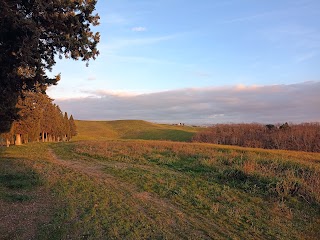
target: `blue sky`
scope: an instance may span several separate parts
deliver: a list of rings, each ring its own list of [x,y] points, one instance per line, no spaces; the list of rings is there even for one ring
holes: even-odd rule
[[[152,1],[148,0],[98,0],[97,11],[101,18],[101,25],[95,29],[101,33],[101,41],[99,45],[100,55],[87,69],[82,61],[60,60],[53,70],[53,74],[61,72],[62,78],[58,86],[49,88],[48,94],[60,104],[67,99],[81,99],[135,96],[145,95],[155,98],[154,93],[164,92],[170,94],[182,91],[203,91],[210,89],[225,91],[229,94],[234,90],[262,89],[269,86],[296,86],[300,84],[313,82],[318,87],[320,72],[320,1],[304,0],[279,1],[239,0],[226,0],[222,1],[204,0],[195,1],[167,0]],[[246,119],[240,120],[221,117],[219,121],[250,121]],[[120,114],[111,116],[115,119],[120,119],[125,117]],[[75,114],[79,118],[88,118],[88,115]],[[138,118],[139,114],[134,114],[125,118]],[[110,115],[93,117],[109,119]],[[202,122],[209,120],[208,116],[203,116]],[[209,116],[223,116],[217,113]],[[168,116],[167,120],[177,118]],[[139,119],[145,119],[143,114]]]

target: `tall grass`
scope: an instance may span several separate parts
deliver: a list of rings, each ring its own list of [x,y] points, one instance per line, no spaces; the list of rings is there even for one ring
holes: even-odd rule
[[[132,142],[125,142],[113,141],[111,142],[85,142],[77,144],[76,151],[83,154],[93,154],[97,158],[103,158],[115,161],[134,163],[147,164],[154,163],[161,166],[184,172],[196,172],[206,177],[215,175],[222,181],[226,181],[230,180],[241,185],[256,184],[256,187],[262,187],[264,191],[268,190],[268,194],[271,193],[283,196],[296,195],[303,198],[307,201],[320,202],[320,154],[306,154],[282,151],[271,151],[226,147],[222,148],[216,146],[196,144],[158,142],[146,142],[142,141]]]
[[[38,183],[51,193],[48,197],[52,203],[47,213],[50,217],[44,225],[40,220],[35,239],[195,239],[317,239],[320,234],[320,219],[319,174],[320,154],[243,148],[193,143],[180,143],[163,141],[123,140],[112,140],[108,141],[83,141],[66,143],[34,144],[6,149],[1,155],[0,164],[8,165],[7,170],[21,162],[21,170],[15,172],[19,179],[36,187]],[[20,186],[11,178],[4,180],[0,178],[1,187]],[[52,156],[51,147],[58,158]],[[28,189],[29,184],[25,184],[21,188]],[[13,188],[21,193],[20,188]],[[1,167],[0,173],[4,173]]]
[[[174,205],[181,212],[194,220],[194,224],[211,237],[226,238],[250,238],[254,239],[295,238],[301,239],[305,234],[311,239],[320,234],[316,226],[320,223],[319,160],[320,154],[304,154],[297,152],[258,150],[213,145],[147,141],[118,141],[96,142],[89,141],[72,144],[72,151],[81,158],[91,163],[102,164],[105,172],[130,185],[134,185],[142,193],[154,194],[159,198]],[[58,144],[54,149],[59,150]],[[60,151],[60,156],[65,156]]]

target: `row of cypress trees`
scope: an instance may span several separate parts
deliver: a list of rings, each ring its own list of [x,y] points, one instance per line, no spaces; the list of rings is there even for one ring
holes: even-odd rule
[[[17,107],[19,110],[19,119],[14,122],[9,132],[0,135],[0,139],[8,146],[11,144],[20,145],[24,143],[38,141],[46,142],[59,141],[69,141],[77,132],[75,123],[72,114],[69,119],[67,112],[63,113],[60,109],[58,105],[54,104],[52,99],[44,94],[27,91],[20,96],[18,100]]]

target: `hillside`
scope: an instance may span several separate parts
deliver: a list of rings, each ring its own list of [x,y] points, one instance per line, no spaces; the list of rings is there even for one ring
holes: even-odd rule
[[[134,140],[113,140],[109,141],[77,141],[66,143],[31,144],[0,149],[0,212],[2,219],[0,223],[0,235],[5,239],[71,239],[118,239],[317,239],[320,234],[320,190],[319,186],[320,172],[319,166],[320,154],[250,149],[205,144]]]
[[[138,120],[128,120],[106,121],[81,121],[77,120],[79,121],[75,121],[77,128],[78,134],[73,140],[95,140],[118,139],[132,139],[155,140],[185,141],[191,141],[191,139],[197,131],[203,129],[199,127],[181,126],[172,125],[164,124],[159,124],[151,123],[146,121]]]
[[[50,143],[32,143],[8,148],[0,147],[0,239],[248,239],[320,239],[320,154],[294,151],[267,150],[199,143],[179,142],[174,141],[188,141],[198,128],[157,124],[141,121],[113,121],[95,122],[77,121],[79,136],[70,142]],[[160,139],[173,141],[146,140],[142,139]]]

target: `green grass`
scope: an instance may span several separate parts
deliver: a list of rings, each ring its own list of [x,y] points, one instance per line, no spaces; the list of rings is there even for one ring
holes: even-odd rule
[[[18,161],[14,159],[1,159],[0,164],[0,200],[4,200],[7,202],[15,202],[28,201],[32,199],[32,197],[30,193],[39,186],[43,185],[41,177],[31,168],[25,165],[23,161]]]
[[[197,131],[202,130],[199,127],[181,126],[162,124],[157,124],[144,121],[140,120],[120,120],[116,121],[76,121],[76,124],[78,132],[78,136],[75,137],[74,140],[94,140],[117,139],[117,138],[124,139],[133,139],[156,140],[184,141],[191,141],[192,138]]]
[[[93,138],[98,136],[99,141],[89,140],[90,124],[80,122],[85,130],[80,130],[78,140],[66,143],[37,143],[0,150],[0,202],[25,206],[37,201],[37,195],[31,194],[41,187],[49,194],[44,199],[50,199],[50,208],[46,207],[49,218],[45,224],[39,220],[34,239],[180,239],[317,239],[320,234],[320,154],[244,148],[208,144],[145,140],[155,138],[183,141],[183,134],[197,130],[190,127],[184,127],[154,124],[140,121],[93,122]],[[111,140],[102,140],[107,132],[114,134]],[[181,137],[177,131],[184,131]]]
[[[76,120],[75,123],[76,123],[77,131],[78,132],[76,137],[74,137],[74,140],[91,140],[106,139],[110,139],[119,137],[118,133],[111,128],[108,124],[108,122],[102,121],[82,121]]]
[[[316,184],[319,177],[318,154],[303,154],[288,152],[254,150],[248,149],[216,146],[212,145],[143,141],[121,141],[68,143],[68,151],[64,152],[65,147],[62,143],[52,147],[63,159],[69,156],[70,148],[73,153],[73,158],[81,159],[89,164],[101,165],[104,172],[133,189],[137,193],[146,193],[158,199],[160,205],[164,202],[170,207],[177,208],[181,215],[174,213],[176,224],[174,230],[167,226],[163,226],[165,231],[161,237],[176,236],[182,231],[189,232],[184,237],[190,236],[194,239],[202,237],[229,239],[243,238],[250,239],[300,239],[304,237],[315,240],[319,233],[320,213],[319,190]],[[115,188],[108,196],[126,196],[130,199],[122,198],[121,203],[130,206],[123,212],[118,209],[120,215],[127,213],[129,218],[139,214],[135,206],[140,204],[132,192]],[[135,238],[155,237],[152,232],[142,231],[148,235],[143,235],[139,226],[133,225],[124,221],[119,224],[129,225],[129,229],[137,230],[136,235],[132,235],[124,229],[116,229],[120,235],[116,236],[109,232],[110,237],[122,238],[128,236]],[[152,215],[152,219],[158,218],[160,222],[153,224],[143,217],[140,221],[145,222],[150,230],[154,228],[159,224],[169,220],[162,215],[169,216],[162,208],[157,215],[154,211],[158,207],[150,202],[146,213]],[[193,227],[186,224],[185,221],[192,222]],[[98,219],[104,218],[103,214]],[[81,193],[86,189],[81,189]]]

